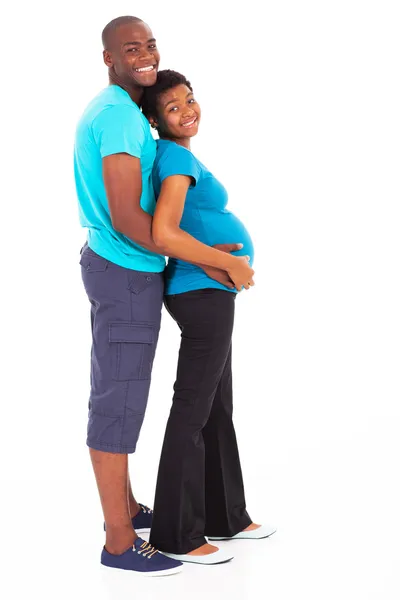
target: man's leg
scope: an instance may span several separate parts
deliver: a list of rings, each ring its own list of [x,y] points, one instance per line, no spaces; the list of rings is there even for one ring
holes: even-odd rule
[[[133,494],[132,489],[129,473],[129,467],[128,469],[128,503],[129,511],[131,519],[135,517],[140,511],[140,507],[135,498]]]
[[[113,454],[96,450],[90,449],[90,454],[96,478],[106,526],[106,550],[112,554],[121,554],[131,547],[137,537],[132,525],[128,501],[128,458],[126,454]]]
[[[131,546],[136,537],[132,525],[130,511],[136,512],[136,501],[129,502],[128,454],[135,451],[147,403],[151,373],[160,324],[163,292],[163,274],[142,273],[125,269],[107,261],[87,248],[81,255],[82,275],[86,291],[91,302],[92,330],[91,390],[89,406],[88,444],[101,500],[106,526],[106,549],[112,554],[121,554]]]

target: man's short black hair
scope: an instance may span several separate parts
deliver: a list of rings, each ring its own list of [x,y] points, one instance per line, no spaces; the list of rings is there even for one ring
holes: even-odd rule
[[[108,50],[112,44],[112,40],[115,33],[120,26],[125,25],[131,23],[144,22],[140,18],[132,16],[122,16],[116,18],[108,23],[103,30],[102,35],[102,39],[104,50]]]
[[[145,88],[142,100],[142,110],[144,115],[150,120],[150,117],[157,118],[158,115],[157,110],[157,102],[161,94],[179,85],[186,85],[192,92],[193,89],[190,82],[186,79],[184,75],[172,70],[160,70],[157,75],[157,80],[155,85]]]

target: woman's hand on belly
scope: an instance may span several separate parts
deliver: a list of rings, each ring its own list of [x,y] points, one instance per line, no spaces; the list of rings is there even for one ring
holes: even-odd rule
[[[227,273],[229,280],[234,285],[228,287],[233,290],[236,286],[237,291],[241,291],[242,288],[248,289],[254,284],[253,277],[254,273],[249,264],[250,256],[240,256],[240,260],[236,260],[233,268],[227,271]],[[239,244],[216,244],[212,247],[229,254],[240,251],[243,247],[243,244]],[[216,280],[222,283],[219,279]]]
[[[212,267],[208,267],[201,265],[202,270],[207,274],[207,276],[221,284],[230,289],[235,289],[235,286],[231,279],[226,271]],[[243,248],[243,244],[239,243],[227,243],[223,244],[217,244],[213,245],[213,248],[229,254],[235,252],[239,251]]]
[[[254,285],[253,276],[255,271],[249,266],[250,256],[235,256],[234,259],[235,263],[227,271],[228,274],[235,286],[235,288],[240,292],[244,288],[247,290]]]

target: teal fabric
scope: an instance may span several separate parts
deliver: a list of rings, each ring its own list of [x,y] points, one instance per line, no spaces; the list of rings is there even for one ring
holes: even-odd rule
[[[74,156],[74,166],[76,187],[81,225],[88,230],[87,238],[89,247],[103,258],[123,267],[140,271],[161,272],[165,267],[165,258],[141,247],[113,228],[102,173],[102,158],[117,153],[126,153],[140,159],[142,172],[142,193],[140,202],[142,209],[153,215],[155,204],[155,199],[151,175],[156,153],[156,144],[151,134],[149,123],[125,90],[113,84],[99,93],[86,108],[78,124],[76,132]]]
[[[157,140],[157,154],[153,171],[154,190],[157,198],[160,192],[162,183],[167,177],[174,175],[186,175],[192,177],[192,184],[189,188],[186,198],[185,205],[180,227],[198,240],[210,246],[220,243],[243,243],[243,248],[234,254],[241,255],[250,255],[252,265],[254,257],[254,250],[251,238],[243,223],[231,212],[227,209],[228,195],[224,187],[212,174],[190,151],[174,142],[166,140]],[[177,294],[198,289],[213,288],[226,290],[229,289],[208,277],[201,268],[177,259],[169,259],[166,274],[166,295]]]

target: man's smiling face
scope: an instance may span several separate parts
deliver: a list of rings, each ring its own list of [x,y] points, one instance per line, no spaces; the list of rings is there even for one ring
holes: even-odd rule
[[[104,60],[107,66],[114,72],[116,81],[132,86],[141,87],[146,87],[154,85],[156,81],[160,57],[154,37],[148,25],[140,21],[119,26],[112,38],[109,47],[104,50]]]

